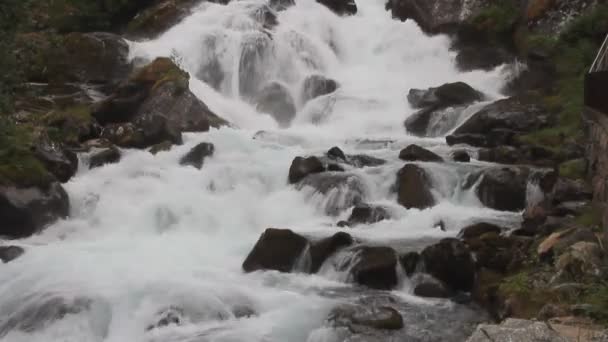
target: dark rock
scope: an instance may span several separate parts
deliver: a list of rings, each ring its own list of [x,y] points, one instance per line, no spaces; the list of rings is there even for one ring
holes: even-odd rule
[[[454,83],[448,83],[436,88],[430,88],[427,90],[411,89],[408,95],[408,102],[415,108],[421,108],[432,107],[436,109],[452,106],[467,105],[483,99],[484,95],[467,84],[462,82],[458,82]]]
[[[503,211],[518,211],[523,210],[526,206],[526,193],[528,178],[528,173],[526,169],[518,168],[495,167],[485,169],[469,177],[468,184],[474,185],[481,176],[481,179],[476,190],[477,196],[484,205],[490,208]]]
[[[513,55],[503,48],[496,46],[481,46],[478,44],[471,44],[473,45],[464,46],[459,48],[456,58],[456,65],[460,71],[470,71],[480,69],[488,71],[493,69],[509,61],[513,60]]]
[[[463,150],[458,150],[453,152],[452,157],[454,161],[459,162],[467,163],[470,162],[471,158],[467,151]]]
[[[521,149],[509,146],[499,146],[494,148],[488,148],[479,150],[479,160],[489,162],[505,164],[514,164],[521,160],[522,160]]]
[[[417,145],[412,144],[400,151],[399,157],[401,160],[408,161],[436,162],[441,162],[444,160],[440,156],[432,152]]]
[[[366,286],[370,288],[384,290],[389,290],[395,287],[399,281],[396,273],[397,257],[396,251],[389,247],[366,247],[359,247],[356,253],[355,263],[351,269],[351,273],[355,282],[360,285]]]
[[[358,332],[364,332],[365,329],[392,330],[398,330],[404,327],[403,318],[399,312],[393,308],[387,306],[351,305],[343,305],[332,310],[328,317],[328,321],[337,327],[345,327],[351,331]]]
[[[308,240],[290,230],[268,228],[261,236],[252,250],[247,257],[242,266],[245,272],[251,272],[259,270],[275,270],[281,272],[291,272],[308,246]]]
[[[90,158],[89,162],[89,166],[91,169],[95,168],[100,167],[107,164],[118,163],[121,158],[121,152],[115,147],[113,146],[109,148],[94,154]]]
[[[343,228],[350,228],[350,224],[346,221],[339,221],[337,224],[338,227]]]
[[[413,208],[424,209],[435,205],[435,200],[431,192],[431,181],[425,170],[414,164],[406,164],[399,172],[397,176],[397,181],[398,203],[407,208]]]
[[[361,204],[354,207],[352,211],[350,216],[347,221],[350,227],[353,227],[359,224],[371,224],[379,222],[390,218],[390,214],[384,207],[376,206],[372,206],[365,204]]]
[[[21,247],[17,246],[3,246],[1,247],[0,248],[0,260],[2,260],[2,262],[7,263],[19,257],[24,254],[25,250]]]
[[[68,195],[59,183],[52,183],[45,187],[38,187],[18,188],[10,186],[0,186],[0,223],[0,235],[11,239],[28,237],[40,231],[58,219],[68,217],[70,208]]]
[[[484,135],[478,134],[454,134],[446,136],[446,141],[449,146],[452,146],[462,144],[479,147],[484,147],[492,145]]]
[[[325,171],[323,164],[317,157],[310,157],[306,158],[300,157],[296,157],[292,162],[289,172],[289,183],[294,184],[299,182],[308,176],[312,174],[320,173]]]
[[[323,239],[313,243],[310,248],[311,264],[310,273],[317,273],[323,264],[332,254],[345,247],[351,246],[354,242],[353,238],[348,233],[342,232],[338,232],[331,237]]]
[[[357,13],[357,6],[354,0],[316,0],[317,2],[322,4],[327,7],[334,12],[339,15],[352,15]]]
[[[166,327],[172,325],[180,325],[184,320],[184,313],[182,309],[174,307],[171,307],[167,309],[160,311],[155,319],[156,323],[149,325],[145,330],[148,331],[155,329]]]
[[[290,7],[295,5],[295,0],[270,0],[269,2],[269,6],[276,11],[280,11],[285,10]]]
[[[557,181],[554,188],[552,195],[552,201],[554,205],[564,202],[577,201],[588,201],[592,199],[592,192],[588,185],[582,180],[573,180],[566,178],[559,177]]]
[[[441,282],[437,281],[431,281],[427,282],[423,282],[418,284],[414,287],[414,295],[421,297],[434,298],[447,298],[451,296],[451,292],[447,289],[445,287]]]
[[[483,268],[502,273],[514,270],[516,270],[527,257],[530,240],[528,239],[516,236],[502,236],[497,233],[489,232],[477,237],[468,239],[467,244],[470,250],[474,252],[476,263],[479,268]]]
[[[417,269],[420,259],[420,254],[416,252],[410,252],[403,255],[399,258],[401,264],[405,271],[407,276],[411,277]]]
[[[412,114],[405,120],[404,125],[408,133],[417,136],[426,136],[429,126],[431,122],[431,119],[438,109],[434,107],[429,107],[420,110]]]
[[[42,138],[34,145],[34,151],[36,158],[42,162],[48,171],[54,175],[59,181],[63,183],[68,181],[76,173],[78,166],[78,159],[75,153],[68,150],[59,144],[46,138]]]
[[[180,159],[180,165],[187,166],[185,165],[192,166],[198,169],[201,169],[206,158],[213,156],[215,149],[214,145],[212,143],[202,142],[194,147],[185,155]]]
[[[127,26],[126,34],[129,38],[144,39],[153,39],[169,29],[191,13],[192,8],[200,2],[196,0],[182,0],[178,1],[172,0],[160,0],[155,5],[146,9],[137,15]]]
[[[302,180],[297,186],[299,190],[309,187],[315,191],[310,195],[323,194],[326,198],[323,204],[325,206],[324,210],[327,215],[335,216],[339,215],[342,211],[362,203],[365,197],[366,191],[366,187],[360,178],[356,175],[344,172],[340,173],[330,172],[312,174]]]
[[[345,170],[344,168],[337,164],[333,164],[332,162],[332,164],[328,164],[327,169],[327,171],[334,172],[344,172]]]
[[[172,149],[173,143],[170,141],[165,141],[158,144],[154,145],[150,148],[149,152],[154,155],[158,154],[159,152],[168,151]]]
[[[470,291],[473,287],[475,276],[475,266],[474,261],[466,245],[456,239],[442,239],[439,243],[425,248],[421,254],[427,272],[444,283],[452,289],[460,291]]]
[[[325,77],[321,75],[311,75],[306,78],[304,82],[303,87],[301,98],[303,103],[305,103],[314,98],[335,92],[338,87],[338,85],[336,81]]]
[[[330,159],[346,161],[348,159],[347,158],[343,151],[338,147],[332,147],[326,154]]]
[[[467,240],[475,238],[487,233],[493,233],[500,234],[503,229],[496,225],[489,223],[484,222],[480,222],[466,227],[461,230],[458,235],[461,239]]]
[[[357,168],[368,167],[374,167],[383,165],[387,162],[385,160],[365,155],[349,155],[347,158],[347,163]]]
[[[295,103],[287,87],[277,82],[272,82],[264,87],[260,92],[256,99],[257,109],[258,111],[270,114],[279,124],[282,127],[287,127],[290,125],[296,114],[296,110]]]

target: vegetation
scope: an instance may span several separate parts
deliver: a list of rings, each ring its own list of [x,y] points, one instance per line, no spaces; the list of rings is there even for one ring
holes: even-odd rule
[[[471,19],[470,23],[477,31],[485,33],[492,40],[501,39],[512,34],[514,30],[519,17],[519,10],[512,2],[502,1],[496,4],[489,6],[477,15]]]

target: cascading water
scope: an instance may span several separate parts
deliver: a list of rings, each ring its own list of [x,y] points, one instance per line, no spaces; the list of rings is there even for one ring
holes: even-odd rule
[[[348,230],[357,239],[418,250],[427,240],[456,235],[459,228],[477,219],[512,221],[518,216],[483,208],[472,192],[457,190],[471,167],[449,163],[429,167],[439,205],[424,211],[399,207],[391,190],[399,167],[398,150],[414,142],[447,157],[449,151],[442,138],[415,138],[404,133],[403,120],[413,112],[403,95],[411,88],[423,88],[461,80],[496,99],[506,77],[501,71],[460,73],[455,67],[446,36],[425,36],[413,22],[394,21],[384,9],[384,0],[358,0],[359,14],[341,18],[313,0],[298,0],[296,5],[278,14],[276,27],[267,21],[263,0],[252,0],[220,5],[204,3],[179,24],[155,40],[130,44],[133,58],[151,59],[157,56],[172,56],[191,74],[190,89],[213,110],[233,125],[206,133],[185,134],[185,144],[154,156],[146,151],[126,150],[120,163],[89,171],[85,166],[66,186],[72,202],[71,217],[52,226],[41,234],[18,242],[27,249],[25,256],[0,267],[0,335],[4,341],[108,341],[112,342],[135,341],[334,341],[335,334],[323,324],[331,307],[367,293],[346,283],[340,272],[326,263],[319,275],[266,273],[243,274],[241,264],[265,227],[287,227],[304,235],[326,237],[339,230],[334,223],[348,216],[348,210],[339,211],[336,218],[327,214],[328,201],[345,202],[342,194],[316,194],[287,185],[288,167],[295,156],[318,155],[335,145],[349,153],[364,154],[388,160],[384,166],[347,170],[362,182],[364,202],[388,206],[392,219]],[[392,293],[403,300],[402,307],[410,341],[448,340],[473,313],[448,302],[423,300],[409,295],[406,278],[402,287]],[[288,128],[281,130],[275,118],[258,112],[252,100],[265,84],[276,80],[290,91],[297,111]],[[304,103],[301,89],[306,76],[322,75],[338,81],[338,91]],[[200,170],[179,165],[179,158],[200,141],[213,142],[217,151]],[[150,330],[160,314],[171,307],[181,324]],[[432,228],[441,219],[449,231]],[[343,253],[327,261],[340,263]]]

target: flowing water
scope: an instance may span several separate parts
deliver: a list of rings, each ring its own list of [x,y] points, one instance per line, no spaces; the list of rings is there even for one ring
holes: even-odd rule
[[[424,88],[461,80],[497,99],[507,76],[503,70],[457,72],[447,36],[428,37],[412,22],[393,21],[384,8],[384,0],[358,0],[359,14],[341,18],[312,0],[297,0],[297,5],[278,13],[278,26],[264,30],[260,23],[263,1],[234,1],[227,6],[203,3],[190,16],[154,41],[130,42],[133,59],[149,60],[157,56],[171,56],[191,73],[190,89],[214,111],[232,123],[232,127],[185,135],[185,144],[154,156],[146,151],[124,150],[122,162],[89,171],[83,154],[79,174],[65,185],[72,201],[71,216],[34,237],[16,242],[27,249],[25,256],[0,267],[0,335],[3,341],[112,341],[214,341],[315,342],[340,340],[324,322],[330,309],[337,303],[376,293],[351,286],[345,276],[326,264],[318,275],[259,272],[244,275],[240,265],[266,227],[287,227],[304,235],[323,237],[340,230],[334,224],[348,216],[349,210],[340,211],[337,217],[326,215],[327,208],[342,199],[287,185],[287,173],[295,156],[320,155],[333,146],[339,146],[348,154],[364,154],[388,160],[387,165],[350,170],[362,180],[364,202],[388,206],[392,219],[348,230],[354,237],[377,244],[388,244],[402,250],[418,250],[435,239],[456,235],[459,229],[475,220],[488,219],[510,223],[518,214],[498,212],[483,207],[472,192],[458,188],[468,172],[482,163],[425,165],[432,174],[438,206],[423,211],[399,207],[391,190],[397,170],[403,165],[397,158],[400,149],[414,142],[447,157],[450,151],[442,138],[418,138],[406,135],[402,121],[413,112],[404,96],[410,88]],[[398,300],[407,325],[400,341],[455,341],[466,323],[478,319],[479,312],[448,301],[428,300],[413,297],[406,278],[390,295]],[[248,102],[250,90],[271,79],[284,83],[296,98],[298,113],[291,127],[282,130],[270,116],[259,112]],[[339,91],[304,104],[300,96],[303,79],[310,74],[321,74],[339,81]],[[201,141],[212,142],[217,150],[201,170],[179,166],[179,158]],[[186,313],[181,324],[148,330],[162,310],[173,307]],[[444,221],[447,232],[432,228],[440,220]],[[256,312],[240,318],[239,311]]]

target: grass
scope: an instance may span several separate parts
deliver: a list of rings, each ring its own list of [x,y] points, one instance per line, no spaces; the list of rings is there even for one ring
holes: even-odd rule
[[[595,284],[591,286],[585,291],[580,299],[580,303],[591,305],[589,309],[585,314],[596,320],[604,325],[608,325],[608,283],[601,283],[599,284]]]

